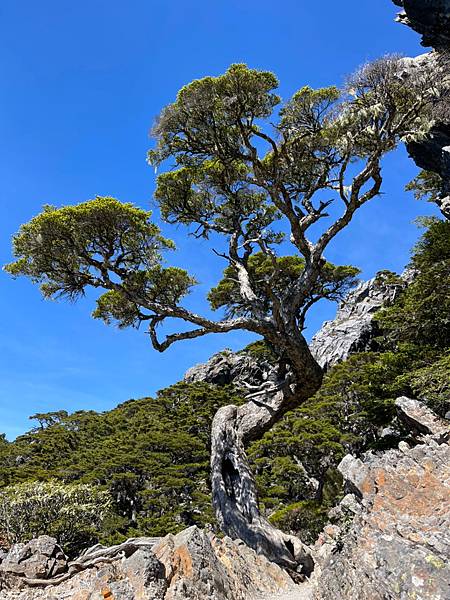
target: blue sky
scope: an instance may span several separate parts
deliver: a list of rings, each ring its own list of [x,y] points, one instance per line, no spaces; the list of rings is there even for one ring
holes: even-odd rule
[[[98,195],[110,195],[149,208],[154,187],[154,173],[145,163],[149,128],[161,108],[172,100],[180,87],[195,78],[222,73],[232,62],[244,62],[252,67],[273,70],[281,80],[281,95],[286,98],[304,84],[319,86],[342,83],[344,76],[363,62],[394,51],[413,56],[423,52],[417,35],[394,22],[395,6],[388,0],[321,1],[225,0],[158,1],[154,0],[79,0],[75,2],[56,0],[1,0],[0,9],[0,196],[2,209],[0,223],[0,264],[10,261],[10,236],[45,203],[60,205],[82,201]],[[225,347],[240,348],[251,338],[238,333],[181,343],[162,355],[153,351],[144,332],[116,330],[90,318],[91,297],[75,305],[43,301],[37,289],[26,280],[13,281],[3,271],[0,276],[0,428],[10,439],[30,427],[29,414],[53,410],[108,409],[125,400],[145,396],[180,379],[187,368]],[[414,201],[402,188],[417,171],[402,149],[386,160],[384,195],[365,208],[329,251],[330,261],[358,264],[367,278],[383,267],[401,271],[419,231],[411,221],[419,214],[432,214],[432,206]],[[206,248],[186,238],[184,230],[164,231],[176,240],[180,249],[175,260],[197,275],[202,293],[215,281],[222,267]],[[308,335],[333,314],[333,306],[323,306],[310,317]],[[202,296],[198,292],[189,302],[200,309]]]

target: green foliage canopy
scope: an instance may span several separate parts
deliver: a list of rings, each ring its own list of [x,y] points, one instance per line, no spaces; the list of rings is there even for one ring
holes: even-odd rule
[[[418,243],[411,261],[410,266],[414,274],[413,280],[399,299],[393,306],[382,311],[376,317],[391,348],[396,349],[400,343],[411,343],[418,346],[433,347],[439,349],[444,349],[450,347],[450,222],[437,219],[427,219],[424,223],[427,229]]]

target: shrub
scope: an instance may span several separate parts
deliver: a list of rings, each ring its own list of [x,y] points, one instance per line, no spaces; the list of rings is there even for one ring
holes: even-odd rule
[[[328,513],[329,507],[316,500],[305,500],[286,507],[273,514],[269,519],[272,524],[284,531],[295,534],[306,544],[311,544],[315,542],[319,534],[328,521]]]
[[[68,555],[73,556],[85,545],[95,541],[97,532],[110,512],[111,503],[109,493],[86,484],[64,484],[54,480],[44,482],[26,482],[10,486],[0,491],[0,536],[4,537],[8,543],[25,542],[34,537],[45,534],[56,538]]]
[[[450,410],[450,354],[446,354],[431,365],[415,370],[411,374],[405,375],[406,379],[417,397],[424,402],[433,410],[437,413],[443,416]]]

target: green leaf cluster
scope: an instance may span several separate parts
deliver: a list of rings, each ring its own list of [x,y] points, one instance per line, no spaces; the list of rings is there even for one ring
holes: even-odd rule
[[[161,261],[161,251],[174,248],[173,242],[162,237],[158,227],[149,221],[151,213],[109,197],[99,197],[77,205],[60,208],[46,206],[43,212],[21,227],[19,233],[13,238],[14,254],[20,258],[4,268],[13,275],[25,274],[40,284],[45,297],[66,296],[72,299],[83,293],[87,285],[95,285],[97,278],[96,271],[120,269],[133,271],[152,269]]]
[[[431,171],[422,170],[415,178],[406,185],[405,189],[414,193],[414,197],[418,200],[424,199],[430,202],[439,203],[443,181],[440,175]]]

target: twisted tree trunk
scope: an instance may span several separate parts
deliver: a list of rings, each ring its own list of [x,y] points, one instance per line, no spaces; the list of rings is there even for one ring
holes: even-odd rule
[[[249,546],[269,559],[290,570],[295,570],[307,575],[313,570],[313,562],[308,549],[298,538],[286,534],[271,525],[260,513],[256,485],[244,448],[249,442],[259,438],[268,430],[289,410],[299,405],[314,394],[320,386],[322,375],[321,370],[312,356],[305,341],[302,337],[294,352],[296,357],[289,361],[291,369],[285,379],[252,395],[246,404],[238,407],[233,405],[220,408],[213,419],[212,431],[211,466],[213,503],[219,525],[224,533],[234,539],[240,538]],[[299,372],[300,365],[304,366]]]

